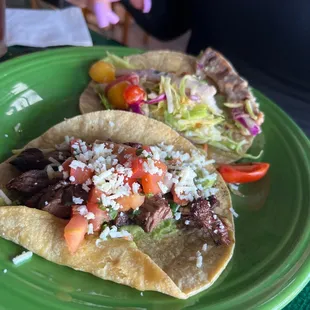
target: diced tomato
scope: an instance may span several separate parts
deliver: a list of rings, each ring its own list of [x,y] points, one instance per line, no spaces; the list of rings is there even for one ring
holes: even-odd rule
[[[100,203],[101,194],[102,196],[103,192],[101,190],[94,186],[91,190],[88,197],[88,203],[91,203],[96,204]]]
[[[84,167],[84,169],[77,167],[76,169],[72,168],[70,168],[70,177],[72,176],[74,177],[74,181],[71,181],[72,184],[81,184],[85,183],[88,179],[92,178],[93,174],[93,171],[90,169],[86,167]]]
[[[105,210],[100,209],[100,198],[103,193],[103,192],[96,187],[93,187],[90,192],[89,194],[87,206],[88,211],[94,213],[95,217],[95,219],[91,219],[90,222],[93,226],[94,231],[99,231],[103,222],[111,220],[110,219],[107,211]]]
[[[141,184],[143,188],[143,192],[146,194],[151,194],[155,195],[161,193],[161,190],[158,184],[158,182],[162,181],[167,171],[167,167],[163,162],[159,161],[155,161],[154,165],[158,168],[162,170],[162,175],[156,174],[145,173],[142,177],[141,180]]]
[[[145,99],[146,95],[145,91],[139,86],[137,85],[129,85],[124,91],[124,98],[127,104],[131,105],[132,104],[136,104],[134,103],[140,102]]]
[[[124,183],[129,185],[130,187],[131,188],[134,182],[136,182],[138,181],[134,178],[132,177],[128,178],[130,177],[125,177],[124,179]]]
[[[87,205],[88,212],[92,212],[95,216],[95,218],[90,220],[89,223],[92,224],[93,224],[93,229],[94,231],[98,231],[101,229],[101,225],[105,222],[111,221],[110,220],[110,218],[108,212],[99,208],[99,204],[97,203],[92,203],[88,202]]]
[[[145,196],[137,194],[133,194],[129,196],[124,196],[117,199],[116,201],[121,205],[122,205],[121,211],[127,211],[131,209],[136,209],[140,207],[144,202],[145,198]]]
[[[160,194],[161,192],[161,190],[158,184],[158,183],[160,180],[158,177],[158,176],[147,173],[141,180],[141,184],[143,188],[143,192],[147,195],[154,194],[152,195]]]
[[[69,250],[71,254],[75,253],[82,242],[87,231],[88,226],[88,222],[87,221],[84,217],[79,214],[74,214],[68,223],[65,227],[64,232],[64,237]]]
[[[139,158],[137,157],[133,160],[132,161],[131,167],[132,171],[132,178],[141,178],[146,174],[143,168],[143,164],[145,161],[145,159]]]
[[[238,164],[234,164],[230,165],[224,164],[219,166],[218,171],[222,176],[225,182],[230,183],[243,183],[254,182],[259,180],[265,176],[269,168],[270,164],[266,163],[242,163]]]
[[[136,149],[128,146],[129,147],[125,147],[123,151],[119,154],[118,155],[118,159],[121,164],[125,164],[126,162],[131,161],[135,158],[136,158]]]
[[[173,196],[173,201],[177,204],[181,206],[183,206],[187,205],[189,201],[185,199],[180,199],[177,195],[175,191],[175,187],[174,186],[171,188],[171,192]]]
[[[69,167],[71,163],[74,159],[71,157],[69,157],[62,165],[64,171],[68,173],[70,172],[70,167]]]

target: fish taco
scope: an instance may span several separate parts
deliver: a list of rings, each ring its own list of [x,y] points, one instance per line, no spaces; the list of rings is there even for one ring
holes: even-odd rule
[[[79,106],[82,114],[105,109],[113,109],[128,110],[135,113],[143,114],[151,118],[164,122],[200,148],[208,150],[208,155],[219,163],[228,163],[233,162],[243,157],[254,158],[256,157],[247,153],[255,138],[261,131],[261,126],[264,121],[264,114],[259,110],[259,105],[250,88],[247,81],[242,78],[224,56],[211,48],[208,48],[196,58],[192,56],[172,51],[153,51],[121,58],[111,54],[91,66],[89,73],[92,80],[81,96]]]
[[[204,153],[165,124],[138,114],[122,111],[101,111],[78,116],[58,124],[28,144],[0,166],[1,201],[0,214],[0,236],[16,243],[49,261],[92,274],[98,277],[141,290],[157,291],[181,299],[185,299],[206,289],[213,284],[225,268],[233,255],[235,241],[234,228],[230,195],[225,183],[212,164],[214,160],[207,159]]]

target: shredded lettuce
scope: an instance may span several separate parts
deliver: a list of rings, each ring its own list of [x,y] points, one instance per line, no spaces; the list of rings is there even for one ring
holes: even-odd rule
[[[229,108],[236,108],[243,107],[243,104],[241,103],[224,103],[224,107],[225,106]]]
[[[109,63],[110,63],[116,67],[122,69],[138,69],[133,65],[131,64],[127,61],[120,57],[115,55],[108,52],[107,51],[107,56],[102,60]]]
[[[110,110],[111,108],[111,106],[104,94],[98,92],[98,95],[101,101],[101,102],[105,108],[106,110]]]
[[[251,105],[250,100],[246,100],[245,103],[245,108],[248,113],[252,119],[256,120],[257,118],[257,117],[254,113]]]

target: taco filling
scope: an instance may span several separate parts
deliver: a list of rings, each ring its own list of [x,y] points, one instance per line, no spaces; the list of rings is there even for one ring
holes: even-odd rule
[[[214,211],[219,205],[216,195],[219,190],[215,187],[217,176],[215,172],[211,174],[203,168],[211,164],[199,151],[193,150],[190,154],[174,150],[174,146],[162,144],[155,146],[149,146],[136,143],[116,143],[108,141],[96,141],[91,145],[80,139],[66,137],[66,141],[54,151],[45,154],[38,148],[27,148],[9,163],[23,173],[12,179],[6,186],[7,190],[12,191],[19,196],[20,204],[48,212],[57,217],[70,220],[65,228],[64,235],[69,251],[74,254],[86,235],[99,233],[98,244],[108,238],[121,238],[130,239],[139,238],[139,233],[151,233],[154,238],[175,233],[179,229],[202,228],[205,234],[211,237],[216,245],[230,243],[227,224]]]
[[[126,57],[122,59],[114,55],[109,54],[106,58],[92,65],[89,72],[92,81],[91,88],[97,97],[81,96],[80,105],[82,113],[91,111],[91,105],[94,110],[101,108],[92,100],[100,100],[102,109],[118,109],[127,110],[154,118],[167,124],[198,146],[205,149],[209,146],[221,151],[231,153],[236,157],[254,157],[250,155],[245,154],[255,136],[261,132],[261,126],[264,120],[264,114],[259,110],[259,106],[246,81],[242,79],[228,61],[221,54],[209,48],[193,61],[192,57],[185,55],[178,61],[173,59],[179,53],[172,53],[150,52],[145,54]],[[188,62],[187,67],[182,63]]]

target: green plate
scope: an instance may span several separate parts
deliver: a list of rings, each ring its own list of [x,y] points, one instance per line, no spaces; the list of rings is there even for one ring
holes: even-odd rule
[[[195,309],[272,309],[284,307],[309,281],[310,259],[310,191],[310,144],[304,134],[283,111],[259,92],[255,93],[267,118],[263,126],[263,133],[256,141],[252,151],[264,147],[264,156],[259,160],[271,163],[269,174],[260,181],[242,188],[246,198],[233,197],[234,208],[240,214],[236,221],[236,247],[234,256],[225,271],[210,289],[184,301],[154,292],[144,292],[143,296],[136,290],[94,277],[94,276],[51,263],[35,255],[31,261],[16,268],[12,263],[11,258],[20,253],[22,248],[2,239],[0,241],[0,309],[7,309],[100,309]],[[133,49],[96,47],[94,48],[67,48],[32,54],[3,63],[0,67],[0,160],[4,160],[10,156],[12,149],[20,147],[58,122],[78,114],[78,97],[88,82],[88,68],[93,61],[102,58],[107,50],[122,56],[137,52]],[[19,123],[22,132],[16,133],[13,128]],[[7,269],[7,274],[1,271]]]

